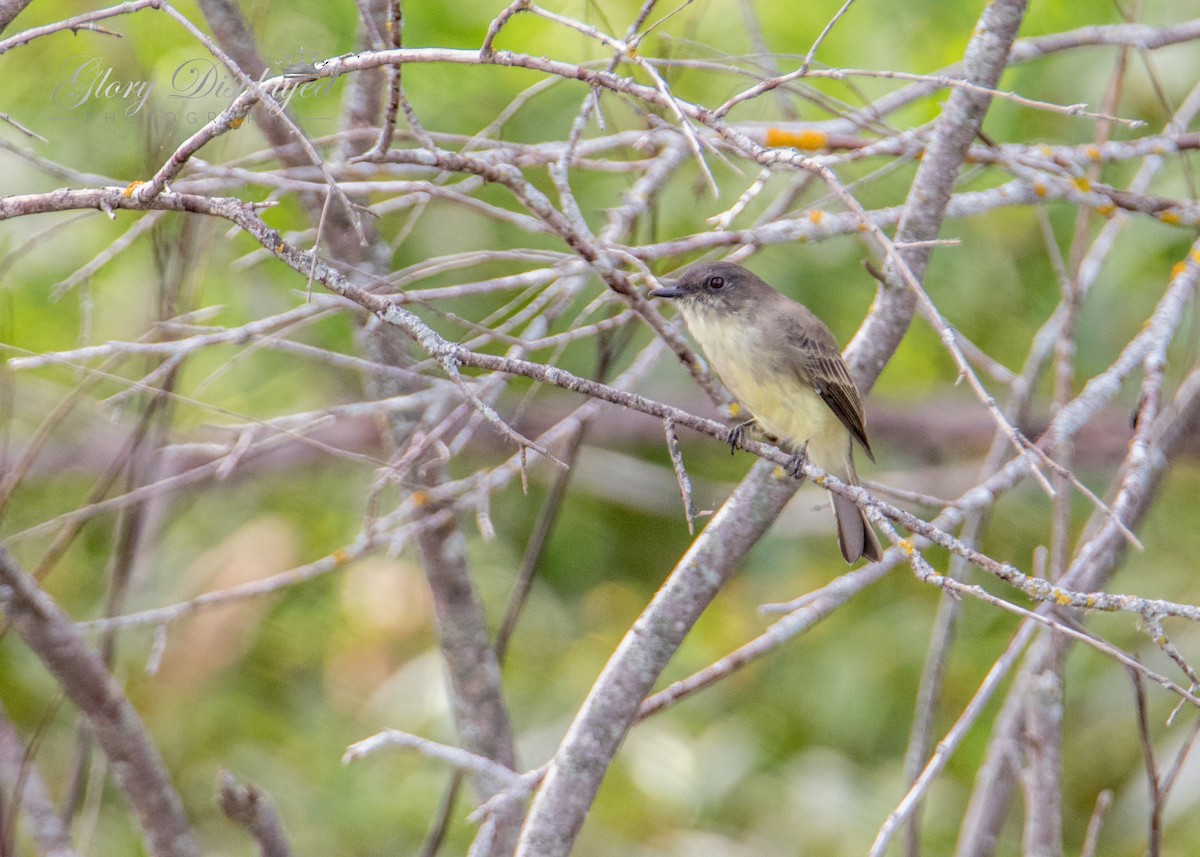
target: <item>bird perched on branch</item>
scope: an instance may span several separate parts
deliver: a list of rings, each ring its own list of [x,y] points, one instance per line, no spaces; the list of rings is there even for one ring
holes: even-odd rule
[[[688,267],[676,280],[662,280],[663,286],[649,294],[676,302],[689,329],[722,381],[753,416],[753,422],[788,446],[799,458],[807,455],[814,464],[847,484],[858,484],[853,458],[853,444],[858,443],[873,462],[861,398],[829,328],[803,305],[783,295],[748,269],[729,262],[705,262]],[[875,562],[882,558],[881,546],[862,509],[846,497],[831,492],[841,552],[849,563],[863,556]],[[731,431],[731,444],[736,444],[741,426]]]

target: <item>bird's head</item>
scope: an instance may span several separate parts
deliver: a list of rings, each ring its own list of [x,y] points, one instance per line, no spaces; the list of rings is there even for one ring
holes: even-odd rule
[[[663,287],[650,291],[651,296],[675,300],[683,307],[697,309],[736,311],[753,298],[761,298],[772,291],[771,287],[749,270],[731,262],[703,262],[691,266],[683,271],[678,278],[659,280]]]

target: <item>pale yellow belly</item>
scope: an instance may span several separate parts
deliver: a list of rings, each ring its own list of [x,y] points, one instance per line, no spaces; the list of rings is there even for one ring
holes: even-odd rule
[[[808,441],[807,453],[815,464],[843,479],[848,475],[846,463],[850,435],[833,412],[811,387],[804,386],[794,372],[783,373],[769,370],[772,360],[759,339],[743,325],[714,319],[709,313],[686,313],[689,327],[717,374],[738,400],[755,418],[763,429],[798,448]]]

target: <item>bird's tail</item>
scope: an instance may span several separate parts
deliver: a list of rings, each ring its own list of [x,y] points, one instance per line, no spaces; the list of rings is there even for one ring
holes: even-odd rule
[[[872,561],[879,561],[882,557],[882,550],[876,535],[863,510],[850,499],[837,494],[830,493],[836,518],[839,544],[842,553],[847,562],[853,563],[863,556]],[[852,441],[847,433],[842,448],[844,452],[841,464],[830,471],[845,483],[859,485],[853,459]]]
[[[852,563],[864,556],[871,561],[879,561],[882,557],[882,549],[875,533],[861,508],[848,498],[831,493],[837,524],[839,547],[847,562]]]

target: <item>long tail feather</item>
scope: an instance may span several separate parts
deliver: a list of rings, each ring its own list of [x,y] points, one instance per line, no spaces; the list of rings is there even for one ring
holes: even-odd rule
[[[833,505],[837,521],[838,539],[842,554],[846,561],[852,563],[864,556],[871,561],[879,561],[882,557],[882,550],[878,539],[864,513],[852,500],[832,493]]]

